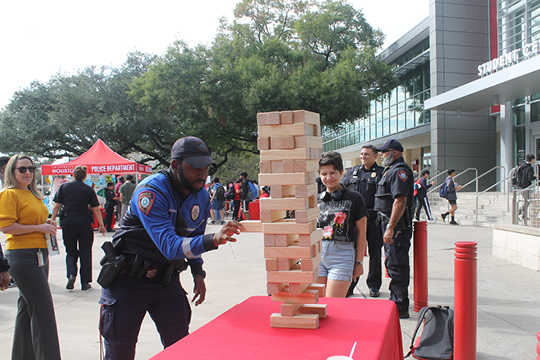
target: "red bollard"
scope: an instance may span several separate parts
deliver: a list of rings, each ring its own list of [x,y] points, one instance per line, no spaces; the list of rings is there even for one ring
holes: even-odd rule
[[[455,315],[454,320],[454,358],[457,360],[476,360],[477,320],[477,243],[473,242],[455,242],[455,258],[454,311]]]
[[[414,251],[413,255],[414,267],[414,311],[419,312],[424,307],[428,306],[428,260],[427,237],[427,221],[415,221],[413,224],[413,237]]]
[[[539,343],[537,345],[537,360],[540,360],[540,332],[538,332],[537,335],[537,339]]]

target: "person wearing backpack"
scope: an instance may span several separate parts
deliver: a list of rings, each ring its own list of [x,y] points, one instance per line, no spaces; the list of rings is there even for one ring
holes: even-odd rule
[[[249,209],[249,203],[251,202],[252,198],[252,193],[251,189],[250,182],[247,178],[248,175],[247,172],[241,172],[240,174],[241,186],[241,198],[242,212],[244,217],[248,220],[250,220]]]
[[[446,189],[446,198],[451,206],[450,210],[445,213],[440,215],[444,223],[447,216],[451,214],[451,219],[450,224],[455,225],[459,225],[455,220],[455,212],[457,209],[457,198],[456,191],[460,190],[462,186],[457,184],[453,179],[456,175],[455,169],[447,169],[448,176],[445,181],[441,188],[441,196],[443,191],[442,191],[444,186]]]
[[[416,209],[415,218],[418,222],[420,219],[420,213],[423,206],[427,217],[431,221],[433,220],[429,203],[427,196],[427,191],[430,187],[434,185],[434,181],[430,184],[427,183],[427,179],[429,178],[430,174],[429,170],[425,169],[421,171],[421,176],[418,183],[418,187],[416,197],[418,201],[418,205]]]
[[[220,181],[218,177],[214,177],[212,181],[213,187],[212,186],[211,206],[210,213],[212,221],[211,221],[210,225],[220,225],[218,224],[224,225],[225,223],[224,219],[225,219],[223,207],[223,204],[225,200],[225,190],[219,181]],[[216,217],[221,220],[216,221]],[[217,211],[217,216],[215,215]]]
[[[526,154],[526,161],[520,165],[517,171],[517,185],[520,190],[523,197],[524,202],[522,207],[519,213],[524,215],[522,216],[526,216],[529,202],[530,191],[526,190],[532,183],[532,181],[537,177],[534,174],[534,170],[532,165],[535,160],[535,156],[532,154]]]

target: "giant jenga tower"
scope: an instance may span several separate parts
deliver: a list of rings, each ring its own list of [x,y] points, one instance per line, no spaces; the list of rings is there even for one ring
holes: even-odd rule
[[[260,166],[259,185],[271,187],[271,198],[260,198],[260,213],[265,247],[264,252],[267,274],[267,291],[272,297],[272,301],[283,302],[280,313],[271,314],[270,321],[272,327],[317,329],[319,324],[319,318],[326,318],[326,305],[318,304],[318,298],[324,294],[324,285],[314,283],[318,276],[318,268],[321,256],[322,229],[317,229],[316,221],[320,214],[317,204],[317,190],[318,162],[321,156],[322,142],[319,114],[303,110],[261,113],[257,114],[258,132],[258,148],[260,152]],[[287,211],[294,213],[293,219],[287,218]]]

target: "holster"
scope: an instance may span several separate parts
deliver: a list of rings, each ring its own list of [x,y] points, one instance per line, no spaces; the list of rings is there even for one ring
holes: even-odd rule
[[[110,261],[109,260],[103,264],[102,268],[98,276],[97,281],[101,286],[103,288],[107,289],[117,277],[121,274],[125,259],[125,256],[121,255],[120,256],[116,256],[114,260]]]

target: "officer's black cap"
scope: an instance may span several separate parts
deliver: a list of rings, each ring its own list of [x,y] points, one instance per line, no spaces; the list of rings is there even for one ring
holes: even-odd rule
[[[402,145],[401,144],[401,143],[394,139],[389,139],[391,140],[387,140],[383,145],[375,148],[379,151],[382,151],[390,149],[396,150],[402,152],[404,150]]]
[[[174,144],[171,151],[171,158],[176,159],[181,158],[185,159],[188,164],[197,169],[201,169],[209,165],[217,166],[215,162],[211,157],[208,147],[201,139],[193,136],[189,136],[178,139]]]

